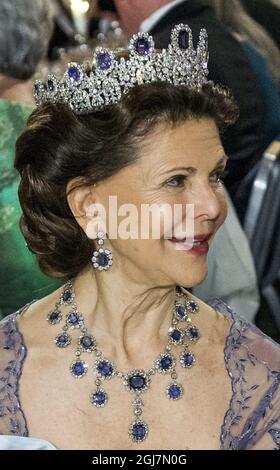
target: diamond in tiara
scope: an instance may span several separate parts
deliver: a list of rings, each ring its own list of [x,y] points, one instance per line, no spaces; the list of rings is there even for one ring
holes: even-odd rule
[[[208,81],[208,39],[206,29],[201,29],[196,49],[194,47],[193,34],[189,26],[185,24],[180,24],[175,26],[171,33],[171,41],[167,49],[156,51],[154,40],[148,33],[140,32],[132,37],[129,44],[129,57],[116,57],[115,52],[106,48],[96,48],[93,55],[92,66],[86,60],[82,65],[75,62],[69,63],[64,76],[60,79],[51,74],[47,77],[46,81],[36,80],[34,87],[34,96],[37,107],[46,102],[61,102],[67,105],[77,114],[84,114],[100,110],[107,106],[117,103],[133,86],[154,82],[167,82],[176,86],[185,85],[191,88],[199,88]]]

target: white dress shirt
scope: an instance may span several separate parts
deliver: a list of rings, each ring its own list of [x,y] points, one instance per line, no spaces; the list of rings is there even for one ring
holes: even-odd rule
[[[163,17],[172,9],[177,5],[187,0],[174,0],[172,1],[171,1],[167,4],[161,7],[157,10],[140,24],[140,26],[139,31],[144,32],[149,32],[159,21],[162,17]]]

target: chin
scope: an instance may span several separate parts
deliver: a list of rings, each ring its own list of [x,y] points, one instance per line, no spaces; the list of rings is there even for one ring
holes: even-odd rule
[[[180,285],[187,288],[191,288],[203,282],[205,279],[207,275],[208,270],[207,267],[207,263],[206,266],[203,268],[195,270],[188,269],[182,268],[179,273],[177,272],[174,277],[175,277],[175,281],[177,285]]]

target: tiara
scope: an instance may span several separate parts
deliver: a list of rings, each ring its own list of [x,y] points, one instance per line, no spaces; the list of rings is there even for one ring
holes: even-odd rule
[[[154,82],[168,82],[174,85],[186,85],[192,88],[198,88],[207,82],[208,71],[207,67],[209,55],[207,33],[205,29],[200,30],[197,47],[194,48],[192,31],[188,25],[180,24],[175,26],[171,33],[171,41],[167,49],[156,50],[153,38],[147,33],[139,32],[132,37],[129,44],[129,58],[117,57],[116,51],[100,47],[95,49],[92,61],[85,61],[82,65],[75,62],[69,63],[63,77],[59,79],[53,74],[48,75],[45,81],[36,80],[34,86],[34,96],[37,107],[46,102],[62,102],[66,104],[77,114],[83,114],[102,109],[106,106],[116,103],[134,86]]]

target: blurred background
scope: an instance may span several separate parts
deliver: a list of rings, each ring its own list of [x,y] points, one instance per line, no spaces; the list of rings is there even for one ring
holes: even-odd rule
[[[158,48],[168,47],[171,27],[179,23],[188,23],[196,35],[203,26],[208,30],[210,55],[209,68],[210,78],[230,88],[240,108],[239,122],[222,137],[225,150],[230,158],[225,183],[229,207],[229,216],[209,253],[209,272],[206,280],[192,290],[194,294],[206,301],[213,297],[220,297],[235,310],[280,343],[280,92],[280,0],[41,0],[0,0],[0,7],[0,318],[13,312],[31,300],[43,297],[60,285],[60,281],[49,279],[40,272],[33,254],[28,250],[18,225],[21,212],[17,194],[19,178],[13,167],[16,140],[24,128],[26,120],[34,108],[33,83],[35,79],[45,80],[50,73],[62,77],[68,62],[92,61],[94,47],[126,48],[131,34],[141,31],[151,33]]]

